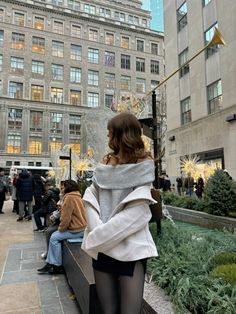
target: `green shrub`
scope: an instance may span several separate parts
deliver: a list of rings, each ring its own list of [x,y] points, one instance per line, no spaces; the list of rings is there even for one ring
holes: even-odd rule
[[[221,278],[228,283],[229,283],[232,285],[236,285],[236,264],[229,264],[225,265],[220,265],[218,266],[212,271],[211,276],[214,278]]]
[[[214,267],[221,265],[231,264],[235,263],[236,265],[236,252],[221,252],[219,253],[218,253],[214,256],[213,257],[211,261]]]

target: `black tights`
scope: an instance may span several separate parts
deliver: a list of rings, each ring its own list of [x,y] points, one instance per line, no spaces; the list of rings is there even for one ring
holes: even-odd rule
[[[103,309],[103,314],[139,314],[141,310],[142,299],[143,295],[144,281],[145,278],[144,269],[142,264],[139,260],[135,265],[133,276],[119,276],[112,274],[98,271],[94,269],[94,273],[96,285],[97,294]]]

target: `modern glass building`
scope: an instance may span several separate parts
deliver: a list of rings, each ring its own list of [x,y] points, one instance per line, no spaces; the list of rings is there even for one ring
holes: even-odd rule
[[[163,0],[143,0],[143,9],[150,11],[151,13],[152,21],[151,19],[150,27],[153,31],[154,30],[162,32],[164,31],[163,9]]]

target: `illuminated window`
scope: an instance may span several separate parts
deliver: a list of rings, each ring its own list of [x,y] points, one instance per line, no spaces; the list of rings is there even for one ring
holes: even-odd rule
[[[181,31],[187,24],[187,4],[188,3],[184,2],[177,11],[177,19],[178,27],[178,31]]]
[[[0,30],[0,47],[3,47],[4,37],[4,31],[2,30]]]
[[[89,85],[98,86],[99,82],[99,73],[98,71],[88,70],[88,83]]]
[[[98,64],[99,60],[99,51],[98,49],[88,48],[88,62],[91,63]]]
[[[80,68],[72,67],[70,69],[70,82],[73,83],[81,83],[81,70]]]
[[[141,58],[136,58],[136,71],[145,72],[145,59]]]
[[[121,90],[123,90],[130,91],[131,89],[131,77],[129,76],[121,76],[120,86]]]
[[[50,148],[50,152],[51,156],[55,151],[61,151],[62,147],[62,139],[57,137],[50,137],[50,142],[49,144]]]
[[[44,95],[44,88],[43,86],[35,85],[31,85],[31,99],[35,101],[43,101]]]
[[[115,65],[115,53],[107,51],[105,51],[105,65],[107,66],[114,67]]]
[[[80,135],[81,131],[81,117],[77,115],[70,115],[69,118],[69,134],[72,135],[72,134],[75,135]]]
[[[110,89],[114,89],[115,87],[115,74],[111,73],[105,73],[105,87]]]
[[[106,33],[105,36],[105,44],[110,45],[114,45],[114,34],[110,33]]]
[[[71,44],[70,53],[70,59],[72,60],[81,61],[82,59],[82,47],[78,45]]]
[[[51,102],[56,103],[61,103],[59,104],[63,103],[63,89],[61,88],[51,87]]]
[[[40,75],[44,75],[44,62],[40,61],[33,60],[32,63],[32,73],[38,74]]]
[[[32,52],[43,54],[45,53],[45,39],[43,38],[38,37],[34,36],[33,35],[32,42]]]
[[[21,26],[24,26],[25,24],[25,14],[23,13],[18,12],[14,12],[14,24]]]
[[[71,36],[79,38],[81,37],[81,26],[73,24],[71,26]]]
[[[124,69],[130,69],[130,56],[128,55],[121,54],[121,68]]]
[[[7,148],[7,153],[14,154],[19,154],[21,150],[21,136],[20,134],[10,133],[9,135],[8,133]]]
[[[127,49],[129,49],[129,38],[127,37],[123,37],[122,35],[121,40],[121,47]]]
[[[22,99],[23,97],[23,83],[13,82],[11,81],[9,84],[9,97],[11,98],[18,99]]]
[[[93,29],[89,29],[89,40],[94,41],[96,41],[97,43],[98,39],[98,31]]]
[[[41,132],[43,128],[43,112],[35,111],[30,111],[30,131],[34,131]]]
[[[52,42],[52,56],[54,56],[62,58],[64,57],[64,44],[63,42],[53,41]]]
[[[62,34],[64,33],[64,27],[63,22],[59,21],[55,21],[54,19],[53,24],[53,30],[55,33]]]
[[[208,86],[207,87],[207,94],[208,106],[208,110],[209,114],[214,113],[222,109],[222,87],[221,80],[219,80],[213,83]]]
[[[210,42],[213,37],[215,29],[215,27],[218,27],[218,24],[217,23],[215,24],[208,29],[204,34],[205,39],[205,43],[206,45]],[[208,48],[207,47],[206,54],[206,58],[208,58],[214,54],[219,50],[220,46],[220,45],[215,44],[217,45],[212,46]]]
[[[137,78],[136,81],[136,92],[139,93],[145,93],[146,91],[146,83],[145,79]]]
[[[137,40],[136,45],[136,47],[137,51],[144,52],[144,41],[142,40]]]
[[[24,69],[24,60],[23,58],[15,57],[11,57],[10,62],[11,70],[18,73],[22,74]]]
[[[39,137],[30,136],[29,139],[29,143],[28,152],[29,154],[38,155],[42,154],[42,139],[43,138]]]
[[[71,139],[69,140],[70,144],[69,145],[72,151],[73,152],[74,152],[78,155],[80,156],[81,151],[80,146],[81,148],[80,142],[79,144],[77,139]]]
[[[22,127],[22,111],[21,109],[9,108],[8,111],[8,128],[13,129],[21,129]]]
[[[159,74],[159,61],[155,60],[150,60],[150,72],[154,74]]]
[[[58,80],[62,81],[63,79],[64,73],[64,69],[63,65],[52,64],[51,66],[52,74],[52,79],[54,80]]]
[[[45,22],[43,17],[35,16],[34,19],[34,28],[40,30],[44,30],[45,25],[44,24]]]
[[[81,91],[71,90],[70,93],[70,104],[73,105],[77,106],[81,106]]]
[[[12,40],[11,47],[14,49],[18,49],[20,50],[25,48],[25,36],[24,34],[16,33],[13,32],[12,35]]]
[[[88,107],[98,107],[99,105],[99,94],[97,93],[88,92]]]
[[[62,133],[62,129],[63,125],[62,120],[63,116],[62,113],[52,112],[50,114],[50,131],[52,134],[61,133]]]
[[[180,102],[181,108],[181,121],[182,125],[186,124],[191,122],[191,110],[190,101],[190,97],[189,97],[185,99]]]

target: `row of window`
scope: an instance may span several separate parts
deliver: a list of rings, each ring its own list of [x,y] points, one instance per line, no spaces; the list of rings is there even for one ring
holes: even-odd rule
[[[73,1],[68,0],[68,7],[73,10],[80,11],[90,14],[99,16],[111,19],[114,19],[118,21],[144,27],[149,27],[149,22],[147,19],[136,16],[130,14],[128,15],[122,12],[117,11],[113,11],[107,8],[101,7],[95,7],[94,5],[86,4],[81,5],[81,3],[77,1]],[[26,26],[26,12],[14,11],[13,14],[13,23],[20,26]],[[33,27],[40,30],[44,30],[46,23],[46,18],[42,16],[34,16]],[[64,32],[65,22],[61,20],[53,20],[53,30],[58,33],[63,34]],[[4,21],[5,16],[5,12],[4,8],[0,8],[0,21]],[[53,1],[50,2],[54,4]]]
[[[208,110],[209,115],[218,111],[222,108],[222,87],[221,80],[219,80],[207,86],[207,92]],[[191,112],[191,101],[190,97],[188,97],[180,102],[181,108],[181,122],[183,125],[191,122],[192,121]]]
[[[15,99],[23,99],[23,83],[9,81],[9,97]],[[50,90],[50,98],[51,102],[55,103],[62,104],[64,100],[64,92],[63,88],[51,87]],[[31,87],[31,99],[34,101],[44,101],[44,86],[32,84]],[[99,107],[99,93],[93,92],[87,92],[87,103],[88,107]],[[70,89],[70,104],[73,105],[79,106],[83,105],[81,101],[81,90],[74,90]],[[121,76],[120,85],[120,90],[130,92],[131,90],[131,76]],[[136,78],[136,93],[146,93],[146,80],[141,78]],[[116,81],[115,80],[115,75],[110,73],[106,73],[106,87],[114,89]],[[97,72],[93,71],[90,71],[88,79],[88,84],[91,85],[98,86],[98,79]],[[112,94],[108,95],[107,93],[105,96],[105,106],[111,107],[113,102],[115,101],[113,94],[115,92],[111,92]],[[158,81],[154,80],[151,80],[151,89],[153,89],[158,85]],[[0,93],[2,93],[2,83],[0,80]]]
[[[11,48],[19,50],[24,50],[26,45],[25,40],[25,34],[21,33],[12,32],[11,41]],[[31,49],[32,52],[41,54],[45,54],[46,41],[45,38],[38,37],[36,36],[32,36],[32,40]],[[52,41],[52,55],[58,57],[64,57],[64,42],[56,41]],[[121,47],[125,49],[130,49],[130,38],[122,35],[121,40]],[[145,41],[137,38],[136,43],[136,50],[140,52],[145,52]],[[105,43],[109,45],[114,45],[114,34],[110,33],[106,33]],[[158,55],[158,43],[151,43],[150,50],[151,54]],[[96,41],[97,35],[96,30],[90,30],[89,33],[91,36],[90,40]],[[0,47],[3,47],[4,43],[4,31],[0,29]]]

